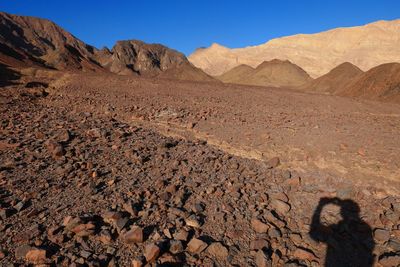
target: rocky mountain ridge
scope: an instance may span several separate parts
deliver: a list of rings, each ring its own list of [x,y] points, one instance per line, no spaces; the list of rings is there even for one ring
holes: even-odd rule
[[[331,30],[313,34],[301,34],[273,39],[261,45],[230,49],[221,45],[215,43],[207,48],[198,49],[188,57],[191,63],[200,68],[210,75],[217,76],[222,74],[236,66],[244,64],[255,67],[264,61],[275,59],[288,60],[304,69],[311,77],[316,78],[326,73],[338,65],[344,62],[349,62],[357,66],[364,71],[381,64],[392,62],[400,62],[400,19],[389,21],[379,21],[362,26],[354,27],[337,28]]]
[[[159,44],[149,44],[136,40],[118,41],[111,50],[105,49],[100,50],[83,42],[51,21],[40,18],[12,15],[0,11],[0,60],[3,64],[13,67],[36,67],[60,70],[96,72],[109,72],[126,75],[140,75],[148,77],[155,77],[169,70],[170,75],[162,74],[164,78],[181,79],[213,81],[214,79],[192,65],[182,53]],[[175,68],[180,70],[170,71]]]

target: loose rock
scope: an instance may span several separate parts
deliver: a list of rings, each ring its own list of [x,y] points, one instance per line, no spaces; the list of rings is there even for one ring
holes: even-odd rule
[[[201,240],[196,238],[192,238],[188,244],[187,246],[187,250],[192,253],[197,254],[201,253],[201,252],[207,248],[207,243]]]
[[[157,245],[153,244],[148,244],[145,249],[144,256],[146,259],[146,261],[150,263],[155,261],[159,255],[160,253],[160,249]]]
[[[207,252],[214,257],[218,258],[222,258],[223,259],[228,257],[228,253],[229,253],[227,248],[219,242],[215,242],[211,244],[210,244],[207,249]]]
[[[129,231],[124,234],[123,238],[125,242],[129,244],[134,243],[142,243],[143,241],[143,229],[137,226],[133,226]]]

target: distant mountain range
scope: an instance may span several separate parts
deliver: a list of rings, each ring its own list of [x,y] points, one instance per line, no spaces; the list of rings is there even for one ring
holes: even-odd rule
[[[359,27],[341,28],[317,34],[306,35],[302,34],[272,40],[259,46],[237,49],[230,49],[214,44],[209,48],[199,49],[187,59],[182,53],[159,44],[149,44],[136,40],[118,41],[112,49],[105,48],[100,50],[83,42],[49,20],[31,17],[12,15],[0,11],[0,85],[14,84],[19,77],[18,69],[27,67],[74,71],[110,73],[137,76],[199,81],[208,81],[261,86],[286,87],[304,91],[380,100],[400,102],[400,62],[400,43],[400,20],[378,22]]]
[[[303,69],[289,61],[275,60],[269,61],[265,61],[255,68],[243,64],[233,68],[222,75],[215,77],[225,83],[278,87],[285,87],[301,91],[360,98],[374,100],[380,100],[400,103],[400,63],[388,63],[377,66],[365,72],[356,66],[348,62],[343,63],[337,66],[327,73],[313,80]]]
[[[391,21],[379,21],[362,26],[357,27],[339,28],[315,34],[301,34],[274,39],[260,45],[242,48],[230,49],[215,43],[207,48],[202,48],[198,49],[188,57],[190,62],[202,69],[207,73],[214,76],[219,76],[231,69],[242,64],[248,65],[254,68],[264,61],[268,61],[273,59],[288,60],[305,70],[311,77],[316,78],[328,72],[343,62],[349,62],[357,66],[364,71],[381,64],[393,62],[400,62],[400,19]]]
[[[51,21],[40,18],[12,15],[0,11],[0,63],[14,67],[25,67],[29,66],[61,70],[96,72],[110,72],[120,74],[140,75],[147,77],[158,77],[207,81],[216,80],[192,65],[183,54],[159,44],[147,44],[138,40],[119,41],[111,50],[105,49],[100,50],[83,42]]]

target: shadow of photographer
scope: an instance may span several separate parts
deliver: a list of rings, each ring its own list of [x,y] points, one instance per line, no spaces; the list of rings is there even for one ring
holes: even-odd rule
[[[325,266],[332,267],[340,267],[344,266],[353,267],[361,266],[364,267],[373,266],[374,259],[373,252],[375,244],[373,238],[371,227],[364,221],[360,217],[360,208],[358,204],[352,200],[348,199],[343,200],[338,198],[321,198],[318,205],[315,210],[312,219],[310,231],[309,233],[312,239],[327,244],[327,249],[325,261]],[[321,223],[321,213],[324,207],[329,204],[332,204],[340,207],[340,213],[342,218],[338,223],[329,225],[328,226]]]

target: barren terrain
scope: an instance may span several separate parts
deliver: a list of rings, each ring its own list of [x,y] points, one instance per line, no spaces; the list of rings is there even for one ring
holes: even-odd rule
[[[0,192],[0,263],[49,264],[68,266],[142,266],[146,264],[205,266],[319,266],[332,260],[326,257],[326,244],[341,252],[335,259],[353,266],[397,266],[400,262],[400,201],[399,197],[400,163],[400,105],[297,92],[282,89],[134,77],[108,74],[87,74],[38,71],[33,81],[50,83],[47,89],[36,83],[11,84],[1,89]],[[336,225],[327,232],[320,232],[313,214],[320,215],[323,225]],[[321,214],[315,212],[317,205],[329,204]]]
[[[381,186],[390,191],[397,189],[391,184],[384,186],[388,182],[400,182],[399,156],[400,146],[396,136],[400,129],[400,105],[356,100],[346,98],[293,92],[289,90],[270,88],[160,80],[137,79],[114,76],[94,76],[65,76],[62,80],[62,93],[76,97],[84,92],[87,102],[82,103],[81,108],[96,109],[100,104],[103,109],[112,108],[114,113],[128,121],[132,121],[152,127],[171,135],[186,136],[203,139],[219,148],[240,156],[264,160],[274,157],[280,157],[283,165],[301,171],[322,171],[363,183],[370,182],[376,186]]]

